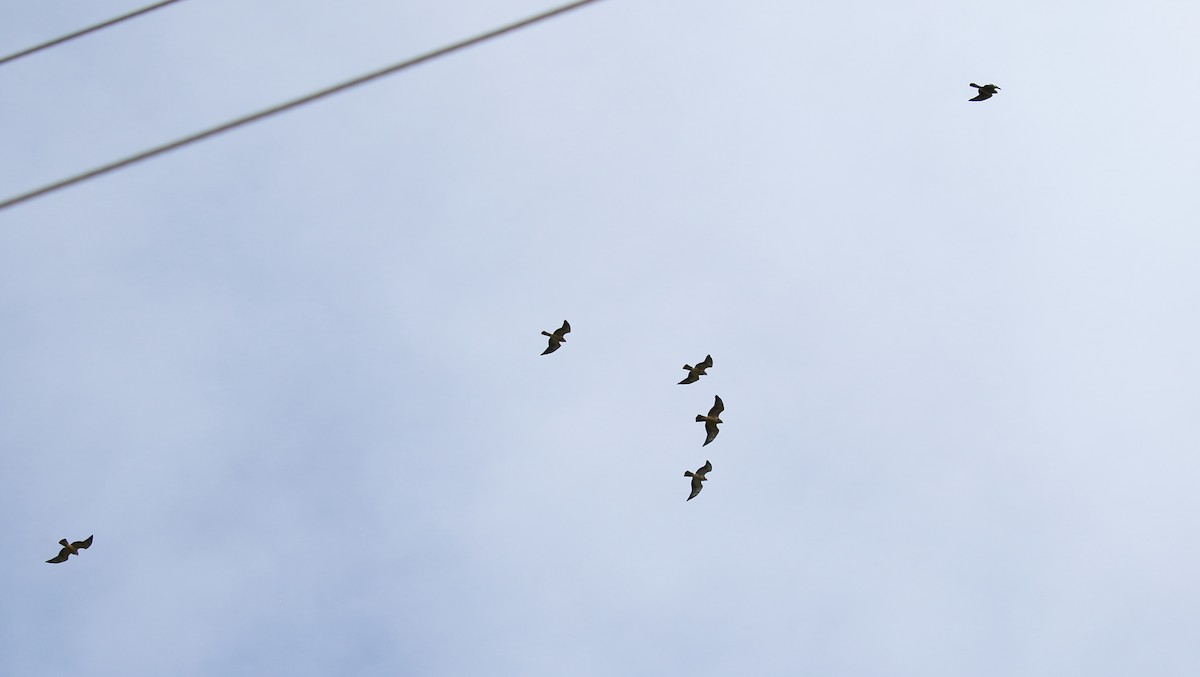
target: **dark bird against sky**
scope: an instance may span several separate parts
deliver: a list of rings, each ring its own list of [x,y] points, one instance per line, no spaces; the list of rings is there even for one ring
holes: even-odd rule
[[[696,422],[704,422],[707,435],[706,439],[702,446],[705,446],[710,443],[715,439],[719,432],[717,425],[724,422],[719,418],[724,409],[723,402],[719,396],[715,396],[715,403],[708,413],[708,415],[696,415]]]
[[[1000,88],[993,84],[989,84],[982,86],[970,82],[970,86],[974,87],[979,90],[976,96],[968,101],[982,101],[987,99],[994,95]]]
[[[689,375],[677,384],[689,384],[698,381],[701,376],[706,375],[706,370],[714,365],[711,355],[707,355],[704,361],[697,363],[694,367],[686,363],[682,368],[689,371]]]
[[[91,535],[83,541],[69,542],[64,538],[59,542],[63,547],[59,554],[55,557],[47,561],[47,563],[61,563],[66,561],[71,554],[79,556],[79,550],[88,548],[92,544],[93,536]]]
[[[691,492],[687,499],[690,500],[698,495],[702,489],[702,482],[706,481],[706,474],[712,470],[712,466],[710,461],[706,460],[705,464],[694,472],[690,471],[685,471],[684,476],[692,478],[691,485]]]
[[[542,335],[549,337],[548,346],[542,355],[548,354],[558,350],[561,344],[565,342],[565,335],[571,331],[571,327],[565,319],[562,326],[553,333],[542,331]]]

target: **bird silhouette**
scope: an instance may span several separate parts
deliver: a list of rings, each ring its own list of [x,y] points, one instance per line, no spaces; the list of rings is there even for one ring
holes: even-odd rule
[[[47,561],[47,563],[61,563],[66,561],[71,554],[78,556],[80,550],[89,548],[93,540],[91,535],[83,541],[69,542],[65,539],[58,541],[63,547],[59,554],[55,557]]]
[[[692,478],[691,485],[691,492],[687,499],[689,501],[700,493],[702,489],[702,482],[706,481],[706,474],[712,470],[712,466],[711,462],[706,460],[705,464],[694,472],[690,471],[685,471],[684,476]]]
[[[568,321],[564,320],[563,325],[552,333],[544,331],[541,332],[542,335],[549,337],[548,346],[545,351],[540,354],[545,355],[554,352],[565,342],[565,335],[572,330]]]
[[[970,86],[975,87],[978,91],[977,95],[968,101],[982,101],[992,97],[1000,88],[993,84],[989,84],[982,86],[970,82]]]
[[[686,364],[681,368],[688,370],[689,374],[681,381],[677,384],[689,384],[698,381],[701,376],[706,375],[706,370],[714,365],[711,355],[707,355],[704,361],[697,363],[694,367],[690,365]]]
[[[706,416],[697,414],[696,418],[696,422],[704,422],[707,435],[706,439],[702,446],[705,446],[710,443],[715,439],[719,432],[717,425],[724,422],[719,418],[724,409],[724,405],[720,397],[716,395],[714,405]]]

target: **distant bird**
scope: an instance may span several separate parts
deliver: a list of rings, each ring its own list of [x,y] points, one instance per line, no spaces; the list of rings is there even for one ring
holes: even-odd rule
[[[54,558],[46,561],[49,563],[61,563],[66,561],[71,554],[79,556],[79,550],[89,548],[93,540],[93,535],[82,541],[69,542],[65,539],[58,541],[63,547],[59,554]]]
[[[989,84],[982,86],[970,82],[970,86],[975,87],[978,91],[977,95],[968,101],[983,101],[993,96],[1000,88],[993,84]]]
[[[677,384],[689,384],[698,381],[701,376],[706,375],[706,370],[714,365],[711,355],[707,355],[704,361],[700,362],[694,366],[686,364],[681,368],[689,371],[688,376]]]
[[[705,464],[694,472],[690,471],[685,471],[684,476],[692,478],[691,485],[691,492],[687,500],[690,500],[698,495],[702,489],[702,482],[706,481],[706,474],[712,470],[712,466],[711,462],[706,460]]]
[[[714,405],[710,410],[707,416],[698,414],[696,417],[696,422],[704,422],[707,435],[706,439],[702,446],[705,446],[710,443],[715,439],[719,432],[717,425],[724,422],[719,418],[724,409],[724,405],[720,397],[716,396]]]
[[[549,337],[548,346],[545,351],[540,354],[545,355],[554,352],[565,342],[565,335],[571,331],[571,327],[565,319],[562,326],[553,333],[542,331],[542,335]]]

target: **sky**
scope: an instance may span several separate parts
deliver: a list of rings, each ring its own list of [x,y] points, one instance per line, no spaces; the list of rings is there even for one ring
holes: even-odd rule
[[[1198,442],[1200,149],[1196,2],[847,2],[604,0],[582,10],[0,213],[0,674],[106,676],[620,676],[1189,677],[1200,674]],[[261,2],[190,0],[0,68],[0,198],[12,195],[544,10],[532,0]],[[141,6],[116,0],[0,1],[0,52],[8,53]],[[727,405],[719,438],[704,448],[703,414],[719,394]],[[61,537],[96,542],[63,565],[46,565]],[[694,501],[683,473],[709,460],[714,468]],[[675,385],[707,353],[716,364],[696,385]],[[564,318],[574,327],[560,351],[538,355]],[[1002,87],[992,100],[970,104],[971,82]]]

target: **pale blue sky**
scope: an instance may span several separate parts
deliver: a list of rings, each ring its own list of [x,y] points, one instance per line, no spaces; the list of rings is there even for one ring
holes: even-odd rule
[[[0,674],[147,677],[386,675],[487,676],[1192,677],[1200,672],[1198,455],[1200,140],[1195,121],[1198,5],[1191,2],[824,3],[607,0],[565,17],[0,214]],[[192,0],[0,69],[0,192],[4,197],[545,9],[533,0],[339,3]],[[0,52],[6,53],[138,6],[109,0],[0,1]],[[62,566],[45,565],[60,539],[96,534],[93,548]],[[727,404],[721,436],[705,448],[699,423],[717,393]],[[544,336],[567,318],[575,329],[560,352],[541,358]],[[715,468],[695,501],[682,474],[709,459]],[[674,385],[707,352],[716,365],[697,385]],[[971,81],[1003,87],[993,100],[969,104]]]

